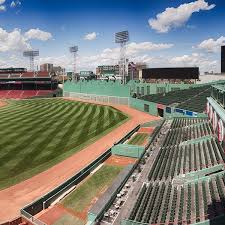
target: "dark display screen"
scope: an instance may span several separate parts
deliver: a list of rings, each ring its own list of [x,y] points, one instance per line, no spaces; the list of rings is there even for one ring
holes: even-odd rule
[[[225,46],[222,46],[221,49],[221,73],[225,73]]]
[[[199,68],[197,67],[185,67],[183,68],[157,68],[143,69],[142,72],[142,78],[145,79],[199,79]]]

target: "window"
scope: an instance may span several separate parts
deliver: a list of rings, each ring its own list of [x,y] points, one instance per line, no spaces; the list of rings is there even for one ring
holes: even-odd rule
[[[137,94],[141,93],[140,92],[140,87],[137,87]]]
[[[160,93],[165,93],[166,92],[166,88],[164,87],[158,87],[157,90],[158,95]]]
[[[150,95],[150,86],[147,86],[147,95]]]
[[[141,95],[144,95],[144,87],[141,87]]]
[[[144,110],[145,112],[149,112],[149,105],[145,104],[144,105]]]

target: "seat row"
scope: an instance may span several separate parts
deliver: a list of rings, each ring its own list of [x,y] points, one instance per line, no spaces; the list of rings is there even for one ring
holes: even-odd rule
[[[205,118],[176,118],[174,119],[173,120],[173,121],[171,125],[171,129],[178,128],[180,128],[192,125],[198,123],[208,122],[206,121],[209,119]]]
[[[210,124],[208,122],[204,122],[204,123],[186,127],[170,129],[166,138],[163,144],[164,147],[168,146],[181,144],[183,142],[190,140],[199,138],[213,134],[212,133],[212,132]]]
[[[189,144],[181,146],[176,146],[162,147],[149,172],[148,179],[150,181],[156,181],[164,180],[162,181],[171,180],[177,176],[195,171],[201,170],[205,168],[209,168],[219,164],[224,164],[225,158],[222,147],[221,148],[220,144],[213,138],[209,140],[205,140],[197,143]]]
[[[152,182],[144,184],[140,191],[136,202],[130,213],[129,220],[149,224],[190,224],[199,222],[208,219],[212,219],[223,214],[225,209],[225,176],[218,175],[218,176],[211,177],[207,180],[201,180],[197,182],[189,183],[182,186],[176,186],[169,182]]]

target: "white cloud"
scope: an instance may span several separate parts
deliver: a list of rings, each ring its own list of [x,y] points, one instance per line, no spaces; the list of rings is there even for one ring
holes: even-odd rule
[[[23,34],[20,29],[17,29],[17,28],[10,32],[7,31],[2,28],[0,28],[0,52],[15,51],[20,51],[28,49],[32,49],[32,48],[29,42],[30,39],[35,39],[43,41],[49,40],[48,39],[53,36],[50,33],[39,30],[39,28],[37,32],[34,28]],[[38,35],[40,36],[35,36]]]
[[[147,54],[136,54],[129,57],[130,61],[138,62],[142,62],[146,63],[150,67],[176,67],[191,66],[198,66],[200,69],[201,75],[206,71],[210,71],[219,72],[220,70],[219,66],[219,62],[211,55],[195,53],[188,55],[186,55],[171,57],[163,55],[161,56],[154,56]],[[110,49],[104,49],[100,54],[94,55],[85,56],[79,55],[77,61],[77,67],[78,71],[81,70],[91,70],[95,71],[95,68],[99,65],[108,64],[110,65],[118,63],[118,54],[116,54],[114,50]],[[69,54],[68,55],[43,57],[40,58],[39,61],[36,61],[36,65],[39,65],[43,63],[52,63],[55,65],[65,67],[68,71],[73,69],[72,65],[73,61]],[[27,66],[27,62],[22,58],[20,53],[16,53],[18,55],[14,54],[8,58],[4,56],[4,61],[0,61],[0,67],[8,67],[12,66],[16,67]]]
[[[91,32],[93,33],[89,33],[84,36],[84,40],[86,40],[91,41],[96,39],[97,37],[97,33],[95,32]]]
[[[7,31],[1,28],[0,29],[0,52],[13,51],[17,51],[27,49],[31,49],[31,48],[30,44],[26,42],[26,40],[22,34],[20,29],[15,29],[11,32],[7,32]]]
[[[203,41],[197,46],[197,48],[205,50],[208,52],[219,52],[221,48],[222,45],[225,45],[225,37],[223,36],[222,36],[217,39],[215,39],[211,38]]]
[[[145,42],[137,43],[133,42],[129,44],[128,43],[127,50],[128,54],[133,54],[144,51],[155,51],[167,49],[171,48],[175,45],[171,44],[167,44],[161,43],[157,44],[150,42]]]
[[[120,48],[107,48],[103,50],[98,54],[94,55],[83,56],[79,56],[77,61],[78,65],[78,70],[88,70],[86,69],[94,70],[99,65],[108,64],[110,65],[117,64],[120,52]],[[152,51],[157,51],[170,48],[174,45],[172,44],[162,44],[164,43],[157,44],[150,42],[146,42],[134,43],[135,42],[128,44],[127,49],[127,57],[131,60],[137,62],[139,61],[148,63],[152,62],[153,58],[147,55],[148,54],[140,55],[140,54],[151,50]],[[40,58],[41,63],[42,62],[48,62],[65,67],[68,69],[72,69],[72,61],[71,57],[68,57],[64,55],[65,56],[54,57],[50,57]]]
[[[10,5],[11,8],[14,8],[21,5],[21,2],[18,0],[16,1],[12,1]]]
[[[1,5],[0,8],[0,13],[2,11],[6,11],[6,7],[3,5]]]
[[[206,71],[219,71],[218,65],[218,61],[207,56],[203,54],[196,53],[192,53],[194,54],[174,57],[169,60],[170,63],[174,66],[196,66],[200,68],[200,70],[202,73]]]
[[[6,6],[2,4],[6,3],[5,2],[5,0],[0,0],[0,12],[2,12],[6,11]]]
[[[175,8],[174,7],[166,8],[163,12],[156,15],[156,18],[153,18],[149,19],[149,24],[151,28],[155,30],[159,33],[166,33],[173,28],[181,27],[182,26],[189,20],[193,13],[198,12],[201,10],[210,10],[214,8],[216,4],[212,4],[210,5],[204,0],[198,0],[193,2],[182,4],[179,7]]]
[[[184,67],[195,66],[199,67],[202,75],[206,71],[212,71],[219,72],[219,64],[217,60],[213,58],[208,57],[203,54],[193,53],[194,54],[173,57],[165,56],[166,55],[160,56],[151,56],[148,54],[138,55],[134,55],[129,57],[130,61],[137,62],[141,62],[146,63],[150,67]],[[95,71],[95,68],[100,65],[105,65],[103,64],[112,65],[118,63],[118,54],[110,54],[111,52],[107,49],[102,52],[102,53],[97,55],[83,56],[79,56],[77,62],[77,67],[78,71],[81,70],[91,70]],[[62,56],[54,57],[50,57],[40,58],[40,63],[47,63],[47,62],[64,67],[68,70],[72,70],[72,59],[68,56],[64,55]]]
[[[12,1],[10,5],[10,7],[14,8],[15,6],[16,8],[16,4],[15,1]]]
[[[42,41],[46,41],[52,38],[52,34],[48,32],[43,31],[38,28],[36,29],[31,29],[24,34],[24,35],[27,40],[32,39],[40,40]]]

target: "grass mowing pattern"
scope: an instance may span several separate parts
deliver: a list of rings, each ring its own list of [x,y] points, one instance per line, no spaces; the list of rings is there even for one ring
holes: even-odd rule
[[[128,144],[133,145],[142,145],[145,141],[146,139],[149,135],[145,133],[137,133],[128,143]]]
[[[127,119],[125,115],[119,111],[111,107],[79,102],[68,101],[61,99],[38,99],[34,100],[10,101],[7,106],[0,108],[0,162],[0,189],[13,185],[49,168],[59,162],[70,156],[81,149],[88,144],[107,133]]]
[[[63,200],[62,203],[66,208],[70,208],[78,212],[82,212],[85,208],[89,206],[94,197],[98,196],[98,194],[111,184],[113,180],[119,173],[123,168],[124,167],[118,166],[108,165],[104,165],[96,172],[82,184]]]

